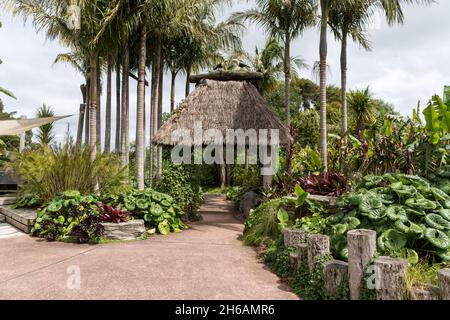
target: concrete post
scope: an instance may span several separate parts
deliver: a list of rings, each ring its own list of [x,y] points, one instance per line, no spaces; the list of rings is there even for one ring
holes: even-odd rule
[[[450,268],[446,268],[439,271],[438,278],[439,276],[439,285],[440,295],[442,300],[450,300]]]
[[[350,295],[352,300],[358,300],[360,295],[360,288],[364,270],[370,261],[374,256],[376,249],[376,232],[372,230],[358,229],[347,232],[347,235],[349,263],[349,275]]]
[[[380,257],[375,260],[374,265],[376,274],[377,286],[376,292],[378,300],[403,300],[405,291],[405,277],[408,264],[406,260],[395,258],[387,257]]]
[[[330,253],[330,241],[328,236],[324,235],[309,235],[307,240],[308,252],[308,264],[310,272],[313,271],[317,261],[321,258],[325,257],[326,255]]]
[[[286,228],[283,230],[283,234],[284,246],[287,248],[292,247],[296,247],[301,244],[306,243],[307,239],[307,235],[304,231],[300,229],[290,228]]]
[[[335,260],[331,260],[333,261],[326,262],[323,267],[324,281],[325,288],[326,288],[330,298],[335,295],[336,291],[341,285],[343,282],[344,278],[348,273],[348,263],[343,261]]]

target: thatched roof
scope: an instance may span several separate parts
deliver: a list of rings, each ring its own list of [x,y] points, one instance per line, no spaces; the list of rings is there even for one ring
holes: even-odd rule
[[[207,79],[202,79],[197,85],[195,89],[174,113],[168,122],[161,127],[153,139],[154,143],[165,145],[175,145],[179,141],[172,141],[172,132],[178,129],[182,129],[189,130],[192,138],[194,137],[193,131],[195,123],[201,121],[203,130],[212,129],[217,129],[221,131],[224,137],[227,129],[241,129],[245,130],[252,129],[279,129],[279,134],[280,144],[288,144],[292,139],[288,130],[278,119],[267,104],[254,85],[246,81],[218,81]],[[207,140],[204,144],[208,144]]]

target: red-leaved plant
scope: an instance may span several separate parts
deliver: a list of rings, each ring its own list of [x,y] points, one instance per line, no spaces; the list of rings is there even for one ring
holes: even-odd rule
[[[126,222],[130,220],[130,215],[132,214],[128,211],[115,208],[109,205],[104,204],[99,202],[98,207],[99,207],[100,219],[101,222],[110,222],[115,223]]]
[[[343,194],[346,190],[348,185],[348,178],[344,174],[338,173],[323,173],[316,175],[310,173],[304,177],[300,178],[300,184],[303,189],[307,192],[314,195],[333,196],[339,196]]]

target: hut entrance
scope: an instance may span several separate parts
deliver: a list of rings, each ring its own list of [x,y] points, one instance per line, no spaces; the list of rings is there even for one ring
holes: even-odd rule
[[[270,184],[277,167],[276,165],[278,146],[291,144],[292,139],[288,130],[275,115],[257,89],[258,82],[262,80],[262,74],[248,71],[216,71],[205,74],[190,76],[190,81],[196,84],[196,88],[180,105],[174,112],[171,117],[158,131],[153,140],[154,144],[173,146],[172,161],[175,162],[174,153],[178,161],[192,161],[192,157],[184,154],[196,148],[204,148],[202,154],[204,163],[208,163],[208,153],[214,154],[213,159],[219,167],[220,184],[223,188],[231,177],[231,165],[236,163],[236,155],[244,153],[246,156],[240,160],[247,164],[250,160],[259,162],[264,184]],[[181,149],[183,156],[179,157]],[[197,165],[201,163],[194,161]]]

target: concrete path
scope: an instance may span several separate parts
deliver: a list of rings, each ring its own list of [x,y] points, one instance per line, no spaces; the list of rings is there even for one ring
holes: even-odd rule
[[[25,235],[25,233],[24,233],[12,226],[6,223],[0,223],[0,239],[4,239],[17,236]],[[0,267],[1,269],[1,265]]]
[[[243,225],[230,214],[234,207],[221,196],[207,195],[206,200],[200,211],[204,218],[201,222],[192,224],[190,229],[181,233],[164,236],[152,236],[148,240],[125,243],[115,243],[99,245],[80,245],[55,242],[51,243],[26,236],[0,239],[0,299],[195,299],[298,299],[287,286],[279,282],[278,278],[259,262],[253,249],[242,245],[240,241]]]

